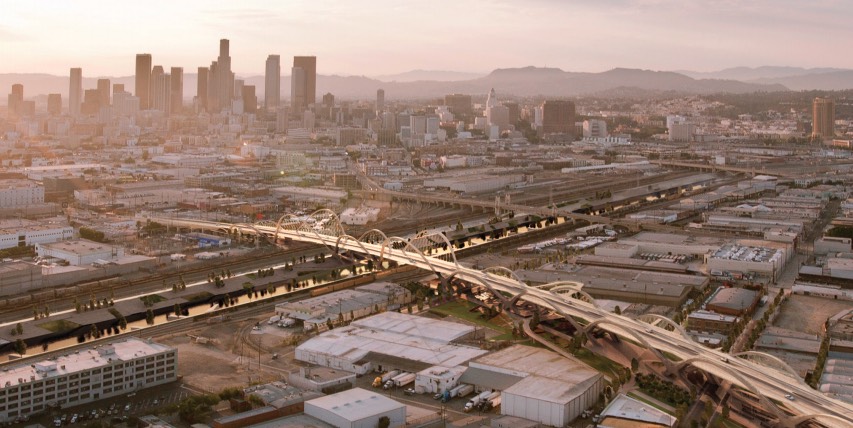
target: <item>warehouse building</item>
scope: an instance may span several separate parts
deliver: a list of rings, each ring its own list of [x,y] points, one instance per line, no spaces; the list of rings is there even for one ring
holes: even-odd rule
[[[379,426],[379,420],[384,417],[390,421],[389,427],[395,427],[406,426],[406,406],[376,392],[359,388],[355,388],[335,394],[306,401],[304,405],[305,414],[339,428],[374,428]]]
[[[676,254],[697,256],[702,259],[706,254],[712,253],[718,250],[728,242],[723,239],[709,237],[650,232],[641,232],[633,236],[626,238],[620,239],[618,243],[637,246],[637,251],[641,253]]]
[[[171,382],[177,379],[177,349],[135,338],[122,340],[46,360],[7,367],[0,375],[0,397],[4,398],[0,405],[0,421],[5,422],[11,421],[20,416],[28,416],[55,407],[74,406],[108,398]]]
[[[728,335],[732,328],[737,322],[739,318],[731,315],[726,315],[704,310],[697,310],[689,314],[687,320],[687,328],[689,330],[701,333],[713,333],[717,334]]]
[[[487,352],[481,349],[452,343],[472,336],[475,331],[474,327],[466,325],[394,312],[384,312],[370,317],[354,321],[347,326],[327,331],[306,341],[295,349],[295,358],[300,361],[363,375],[374,369],[381,371],[399,369],[409,372],[418,372],[433,366],[456,367]]]
[[[391,308],[398,308],[412,300],[411,293],[406,289],[396,284],[385,282],[376,282],[348,290],[344,290],[308,299],[284,303],[276,305],[276,315],[301,320],[306,331],[317,328],[321,330],[327,329],[327,323],[330,319],[334,323],[345,322],[364,317],[371,314],[387,310]]]
[[[733,288],[721,287],[715,291],[706,304],[706,310],[725,315],[740,316],[749,315],[754,311],[760,300],[761,295],[757,291],[741,288]]]
[[[113,261],[124,256],[124,248],[107,244],[81,239],[50,243],[36,244],[36,251],[39,257],[43,259],[48,258],[55,258],[64,260],[73,266],[82,266],[104,261],[108,262]]]
[[[708,260],[708,268],[713,276],[729,277],[735,280],[750,279],[754,281],[775,283],[784,267],[785,257],[785,251],[775,248],[727,244],[712,254]]]
[[[577,359],[565,357],[544,349],[520,345],[516,345],[471,361],[460,382],[474,385],[480,390],[492,389],[501,391],[501,414],[532,420],[547,425],[560,427],[565,426],[596,403],[604,387],[605,379],[600,373]]]
[[[50,243],[73,238],[74,234],[74,229],[70,226],[61,224],[58,222],[38,222],[22,219],[11,219],[7,220],[0,220],[0,249],[12,248],[12,247],[33,245],[43,243]]]

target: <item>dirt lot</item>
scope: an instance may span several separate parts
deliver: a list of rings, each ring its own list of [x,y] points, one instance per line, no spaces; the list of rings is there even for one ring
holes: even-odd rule
[[[157,341],[178,348],[178,373],[183,376],[183,383],[202,391],[217,392],[228,386],[246,387],[252,382],[268,382],[285,378],[289,372],[298,370],[298,366],[292,361],[293,347],[286,344],[289,337],[299,331],[268,325],[260,319],[246,321],[230,322],[203,326],[186,334],[156,339]],[[259,321],[259,330],[251,329]],[[273,359],[273,354],[278,354],[278,358]],[[259,353],[261,370],[259,371]],[[260,354],[258,348],[259,342],[261,349]]]
[[[805,333],[818,335],[822,334],[822,327],[826,319],[835,315],[842,310],[853,308],[853,302],[829,299],[820,297],[799,295],[790,295],[782,307],[781,312],[773,325],[783,328]]]

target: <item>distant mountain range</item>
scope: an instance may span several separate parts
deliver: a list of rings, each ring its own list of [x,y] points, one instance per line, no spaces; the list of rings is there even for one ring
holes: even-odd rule
[[[736,67],[713,72],[677,71],[680,73],[696,79],[728,79],[752,83],[773,84],[780,84],[792,90],[834,90],[853,89],[853,70],[834,68],[809,68],[774,66],[752,67]]]
[[[618,68],[598,73],[564,71],[556,68],[526,67],[520,68],[497,69],[486,75],[445,71],[414,70],[410,72],[373,78],[361,76],[318,75],[317,88],[318,99],[328,91],[340,99],[373,99],[378,88],[384,89],[388,99],[415,99],[436,98],[448,93],[486,94],[494,87],[500,95],[525,97],[534,96],[566,97],[575,96],[599,96],[612,97],[631,94],[649,96],[679,94],[740,93],[815,89],[832,90],[853,88],[853,70],[825,68],[807,69],[792,67],[741,67],[706,73],[685,71],[677,72]],[[14,83],[25,84],[25,98],[59,92],[67,99],[69,77],[44,74],[0,74],[0,95],[8,92]],[[184,97],[189,100],[196,94],[196,74],[184,74]],[[264,77],[255,75],[242,77],[246,85],[255,85],[259,100],[264,96]],[[127,91],[134,92],[134,80],[133,76],[110,77],[111,82],[124,84]],[[281,80],[282,97],[289,97],[290,77],[285,75]],[[84,89],[95,88],[97,78],[84,78]],[[6,100],[6,96],[0,96],[0,103]]]

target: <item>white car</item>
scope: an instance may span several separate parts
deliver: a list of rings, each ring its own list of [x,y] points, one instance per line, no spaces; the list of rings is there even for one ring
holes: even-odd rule
[[[785,394],[785,398],[791,401],[794,401],[795,399],[795,397],[791,394]]]

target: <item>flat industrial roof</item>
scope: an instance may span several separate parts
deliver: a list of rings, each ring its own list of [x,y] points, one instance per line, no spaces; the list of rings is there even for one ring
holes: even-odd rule
[[[84,350],[78,351],[51,359],[34,362],[27,362],[20,365],[6,366],[0,374],[0,389],[5,385],[14,386],[19,384],[63,375],[106,366],[112,361],[125,361],[166,352],[175,349],[168,346],[135,338],[128,338],[121,341],[113,342]]]
[[[310,339],[298,347],[296,351],[314,352],[337,357],[354,363],[362,360],[370,353],[393,356],[432,365],[458,366],[487,352],[478,348],[453,344],[449,342],[474,331],[473,327],[465,325],[392,312],[384,312],[373,316],[356,321],[347,326],[330,330]]]
[[[523,377],[525,378],[505,389],[504,392],[525,397],[534,397],[540,400],[563,404],[568,403],[587,390],[589,386],[601,379],[602,375],[581,361],[574,358],[569,358],[541,348],[520,345],[516,345],[479,358],[469,363],[469,367],[487,370],[491,368],[497,368],[510,375]]]
[[[607,418],[612,418],[645,423],[649,426],[656,426],[671,427],[675,425],[677,421],[675,417],[668,414],[642,402],[624,394],[620,394],[609,404],[601,414],[602,420],[601,426],[611,426],[606,423]],[[624,426],[617,422],[612,426]],[[635,423],[634,425],[623,425],[626,426],[639,426]]]
[[[336,415],[347,421],[357,421],[369,417],[373,415],[380,414],[405,407],[405,405],[389,398],[377,392],[358,388],[355,388],[323,397],[313,399],[305,402],[306,414],[309,406],[313,406]]]

